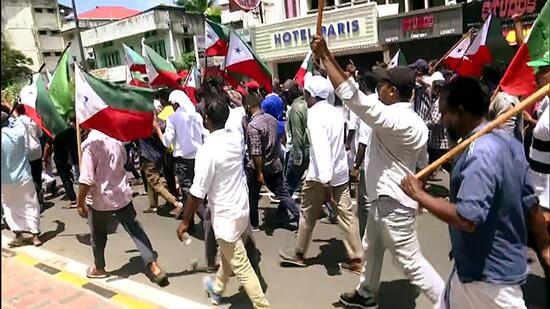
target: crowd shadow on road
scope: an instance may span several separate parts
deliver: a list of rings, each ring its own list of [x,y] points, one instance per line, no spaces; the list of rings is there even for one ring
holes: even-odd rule
[[[143,261],[140,256],[134,256],[129,259],[127,263],[120,267],[119,269],[113,270],[109,272],[113,277],[107,279],[107,282],[110,282],[128,278],[130,277],[144,272],[144,265]]]
[[[259,210],[263,210],[263,222],[261,228],[267,236],[273,236],[275,230],[280,229],[288,230],[289,231],[293,231],[297,229],[296,227],[282,221],[279,217],[279,212],[277,208],[267,207],[259,207]]]
[[[45,243],[54,238],[58,235],[65,231],[65,223],[58,220],[54,220],[55,225],[56,223],[56,228],[53,230],[51,230],[41,234],[40,238],[43,243]]]
[[[327,240],[319,239],[314,239],[313,242],[324,243],[324,244],[320,246],[320,253],[317,257],[311,258],[307,260],[308,265],[313,265],[318,264],[324,266],[329,276],[336,276],[341,275],[341,270],[339,264],[341,262],[345,262],[347,259],[346,254],[346,250],[342,241],[335,238],[331,238]]]
[[[393,309],[397,308],[402,309],[416,309],[416,300],[421,292],[406,279],[401,279],[387,282],[381,282],[379,293],[379,300],[378,309]],[[344,304],[339,301],[332,304],[335,308],[347,308]],[[350,291],[341,291],[345,293]]]

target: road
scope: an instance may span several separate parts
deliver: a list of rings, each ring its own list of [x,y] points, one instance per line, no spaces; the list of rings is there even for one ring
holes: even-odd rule
[[[261,272],[268,286],[266,295],[273,308],[329,308],[342,307],[338,302],[339,293],[350,291],[358,284],[359,276],[340,270],[337,263],[345,260],[345,253],[341,233],[337,225],[317,224],[308,256],[314,258],[314,264],[306,268],[282,268],[279,264],[278,251],[282,248],[293,247],[296,239],[291,230],[269,228],[271,220],[275,217],[276,205],[270,203],[267,197],[261,199],[261,208],[267,217],[263,230],[253,234],[261,254]],[[181,297],[200,304],[209,304],[201,285],[203,273],[192,273],[191,261],[196,258],[200,264],[205,262],[203,241],[195,238],[188,247],[176,239],[177,220],[166,216],[140,213],[148,206],[147,196],[135,195],[134,200],[139,220],[146,230],[159,257],[159,262],[169,275],[170,284],[163,288],[158,287],[143,274],[143,266],[133,243],[122,227],[118,227],[117,232],[109,237],[106,252],[107,270],[116,276],[106,281],[123,278]],[[44,244],[41,249],[84,264],[91,264],[93,260],[89,239],[89,231],[86,221],[78,216],[76,210],[61,208],[68,203],[57,197],[48,201],[50,207],[42,214],[42,225]],[[384,260],[379,309],[392,308],[432,308],[430,302],[411,285],[393,264],[390,254],[386,253]],[[422,252],[445,280],[452,265],[448,257],[450,246],[447,227],[428,213],[418,217],[418,232]],[[542,272],[537,262],[531,264],[532,270],[526,290],[526,298],[530,308],[546,308],[542,303]],[[236,278],[232,277],[225,295],[227,304],[221,308],[252,308],[244,292],[239,294],[239,286]],[[141,295],[148,301],[154,302],[155,295]],[[3,230],[1,235],[12,236],[9,231]],[[137,191],[143,187],[133,187]]]

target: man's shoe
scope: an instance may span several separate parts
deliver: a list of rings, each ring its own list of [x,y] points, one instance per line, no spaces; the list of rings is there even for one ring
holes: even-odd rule
[[[210,299],[212,304],[215,305],[220,305],[222,301],[222,297],[221,294],[215,293],[213,289],[214,282],[213,281],[212,277],[208,276],[204,276],[206,277],[203,277],[203,286],[206,291],[208,296]]]
[[[374,300],[372,296],[366,297],[361,296],[355,289],[355,291],[341,294],[339,298],[340,298],[340,302],[341,302],[348,307],[353,308],[359,308],[363,309],[364,308],[373,307],[377,306],[377,304]]]
[[[359,275],[361,274],[362,268],[361,261],[359,260],[352,260],[354,261],[339,263],[339,265],[341,268],[356,274]]]
[[[305,267],[307,266],[305,262],[304,258],[297,255],[294,250],[281,250],[279,253],[280,258],[282,259],[280,263],[282,267],[283,266],[292,266]]]

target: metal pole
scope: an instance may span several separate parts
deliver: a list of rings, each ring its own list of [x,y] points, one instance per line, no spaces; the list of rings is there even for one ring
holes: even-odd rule
[[[81,36],[79,24],[79,21],[77,12],[75,2],[76,1],[72,0],[72,5],[75,23],[76,30],[77,34],[77,38],[79,46],[79,50],[83,69],[88,72],[88,68],[86,60],[84,55],[84,51]]]

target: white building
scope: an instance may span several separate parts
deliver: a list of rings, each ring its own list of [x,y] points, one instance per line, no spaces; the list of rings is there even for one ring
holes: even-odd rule
[[[99,26],[82,32],[83,47],[92,49],[95,57],[97,69],[91,72],[102,78],[116,82],[120,82],[126,80],[126,66],[122,44],[125,44],[140,54],[142,53],[141,40],[145,38],[145,43],[166,59],[178,61],[183,53],[194,51],[193,35],[204,36],[204,21],[201,15],[185,13],[181,7],[159,5],[133,16]]]
[[[44,62],[46,65],[46,69],[50,70],[54,69],[65,45],[64,39],[60,36],[60,30],[63,17],[60,13],[58,4],[56,0],[1,0],[1,18],[2,32],[12,49],[20,51],[27,57],[32,59],[33,63],[30,68],[36,72]]]

